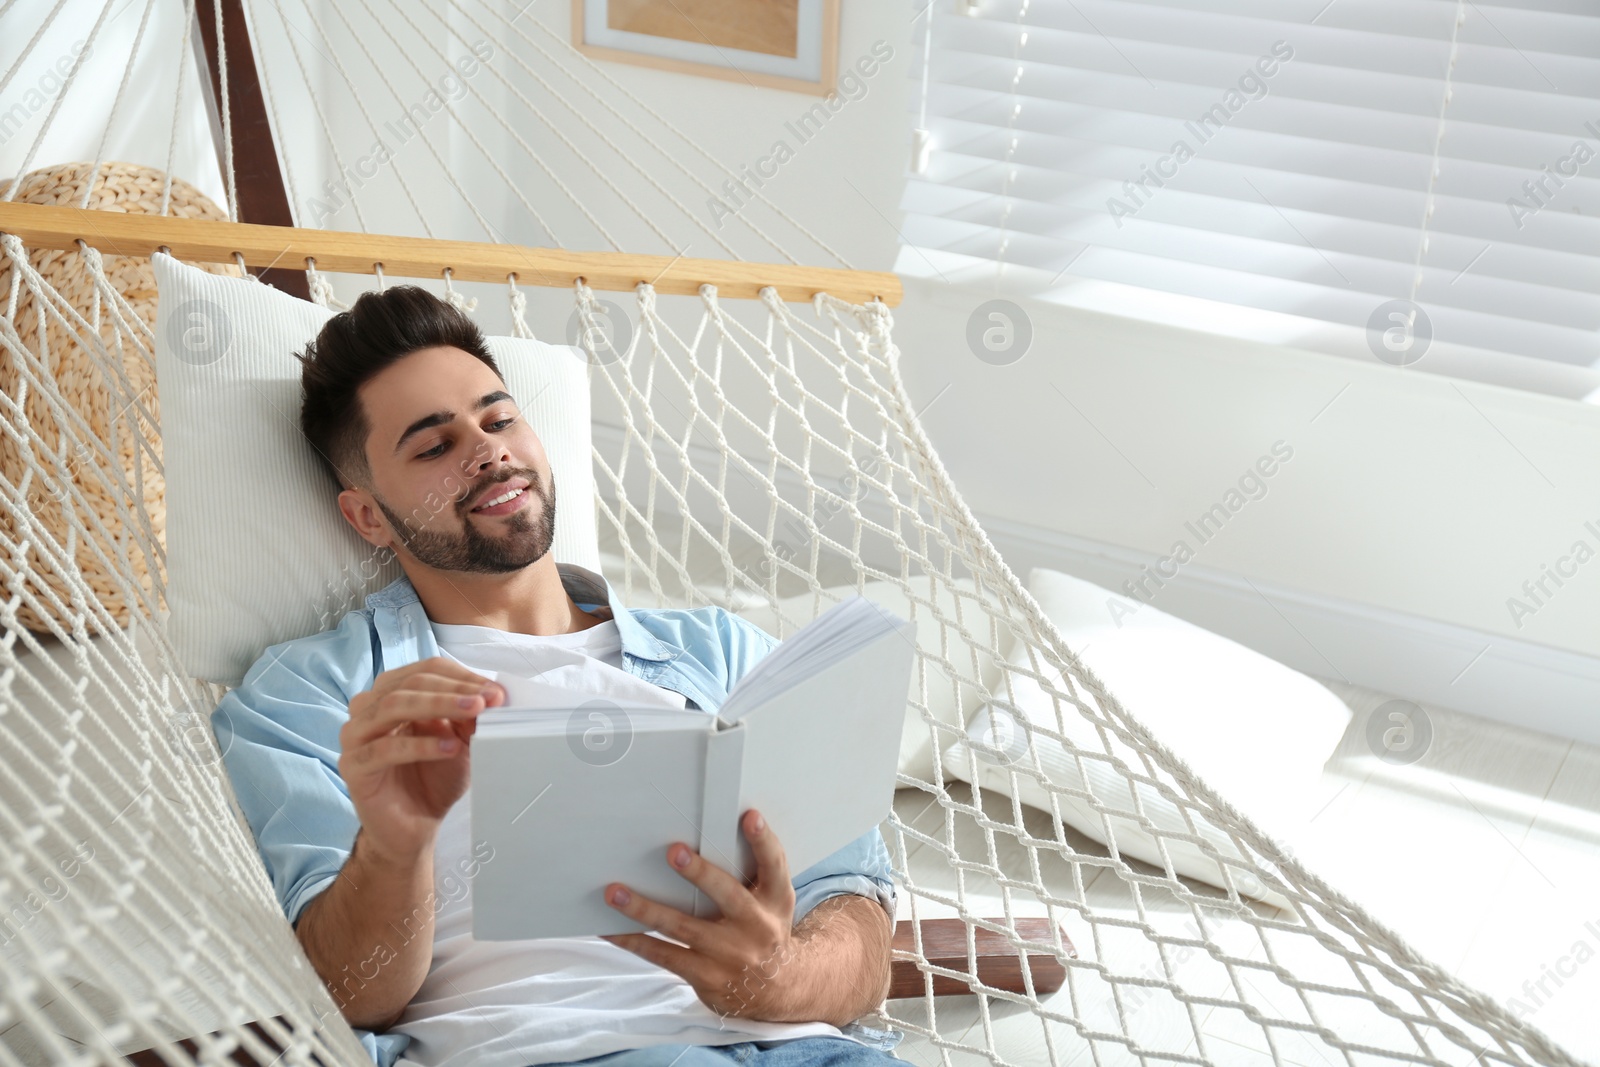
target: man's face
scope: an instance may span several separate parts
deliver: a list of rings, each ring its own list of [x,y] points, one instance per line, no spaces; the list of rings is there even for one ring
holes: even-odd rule
[[[455,347],[435,347],[411,353],[361,386],[360,397],[370,428],[365,450],[372,475],[370,496],[388,523],[384,527],[367,510],[365,523],[351,516],[351,505],[365,504],[361,490],[345,490],[340,499],[347,516],[371,543],[390,546],[426,567],[447,571],[506,573],[522,569],[547,554],[552,543],[556,499],[548,461],[540,441],[495,373],[479,359]],[[488,509],[482,505],[521,487],[515,499]]]

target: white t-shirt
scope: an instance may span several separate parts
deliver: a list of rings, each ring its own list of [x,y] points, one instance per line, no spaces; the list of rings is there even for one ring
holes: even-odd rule
[[[435,850],[435,933],[430,971],[393,1030],[412,1038],[402,1056],[426,1067],[513,1067],[584,1059],[620,1050],[669,1043],[709,1045],[821,1035],[849,1037],[828,1023],[786,1024],[721,1017],[701,1002],[686,980],[598,937],[478,942],[472,937],[470,881],[480,867],[494,861],[486,844],[470,848],[470,788],[443,819]],[[541,637],[476,626],[431,624],[442,653],[505,686],[510,705],[570,707],[575,695],[686,707],[684,696],[639,679],[623,670],[620,636],[614,620],[575,633]]]

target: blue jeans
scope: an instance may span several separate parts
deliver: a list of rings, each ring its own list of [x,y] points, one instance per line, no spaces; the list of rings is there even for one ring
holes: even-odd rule
[[[755,1041],[716,1046],[665,1044],[621,1051],[550,1067],[878,1067],[902,1062],[889,1054],[847,1038],[828,1036],[814,1036],[777,1041]]]

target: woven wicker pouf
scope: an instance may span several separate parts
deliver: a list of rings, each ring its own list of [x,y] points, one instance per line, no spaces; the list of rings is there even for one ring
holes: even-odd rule
[[[121,309],[128,326],[119,335],[111,302],[101,299],[80,252],[30,251],[30,264],[91,327],[67,326],[50,313],[41,339],[41,314],[33,293],[20,283],[15,318],[18,338],[0,338],[0,390],[14,400],[26,388],[25,426],[9,408],[4,417],[13,425],[0,435],[0,475],[11,488],[19,486],[28,466],[19,437],[28,438],[34,466],[55,469],[53,456],[60,453],[70,474],[70,492],[46,485],[36,470],[26,492],[27,511],[62,547],[48,549],[11,508],[0,508],[0,530],[11,547],[28,541],[27,560],[7,560],[6,574],[32,574],[37,582],[25,592],[39,599],[45,618],[24,600],[18,607],[18,620],[33,632],[74,631],[78,617],[94,618],[94,605],[74,606],[59,571],[74,564],[59,557],[70,551],[84,581],[119,627],[126,627],[139,596],[125,597],[119,571],[139,581],[146,604],[153,600],[152,566],[165,578],[157,555],[140,549],[140,536],[165,548],[164,478],[155,466],[162,452],[152,348],[157,299],[154,275],[147,257],[103,255],[105,278],[133,310]],[[160,214],[165,180],[163,171],[129,163],[65,164],[31,172],[22,179],[15,201],[140,214]],[[226,214],[190,184],[173,179],[168,215],[223,220]],[[93,434],[62,424],[45,398],[77,411]],[[0,300],[9,300],[13,283],[10,259],[0,258]],[[28,350],[32,376],[21,373],[17,341]],[[239,276],[234,265],[197,264],[208,271]],[[95,323],[106,354],[100,354],[92,340]],[[82,193],[93,172],[95,182],[86,202]],[[82,524],[69,550],[69,528]],[[89,634],[101,626],[85,621]],[[36,583],[46,583],[54,598]]]

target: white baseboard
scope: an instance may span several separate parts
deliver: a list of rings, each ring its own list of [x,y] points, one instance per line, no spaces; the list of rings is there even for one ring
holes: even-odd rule
[[[1435,620],[1284,587],[1190,562],[1149,602],[1158,609],[1225,636],[1312,676],[1335,680],[1565,738],[1600,745],[1600,659]],[[1122,593],[1122,584],[1156,559],[1153,555],[1011,520],[978,514],[977,519],[1008,565],[1024,582],[1033,566],[1051,567]],[[731,476],[726,484],[730,505],[743,514],[764,514],[767,500],[750,480]],[[604,454],[616,456],[624,437],[621,429],[596,422],[593,439]],[[721,456],[706,446],[690,444],[691,460],[700,471],[716,471]],[[779,491],[787,500],[805,500],[803,487],[795,475],[779,470]],[[642,493],[647,483],[637,463],[626,478],[629,496]],[[676,513],[667,494],[656,495],[658,520]],[[862,512],[875,519],[887,519],[869,500],[861,500]],[[893,562],[873,559],[873,565],[885,566]]]

